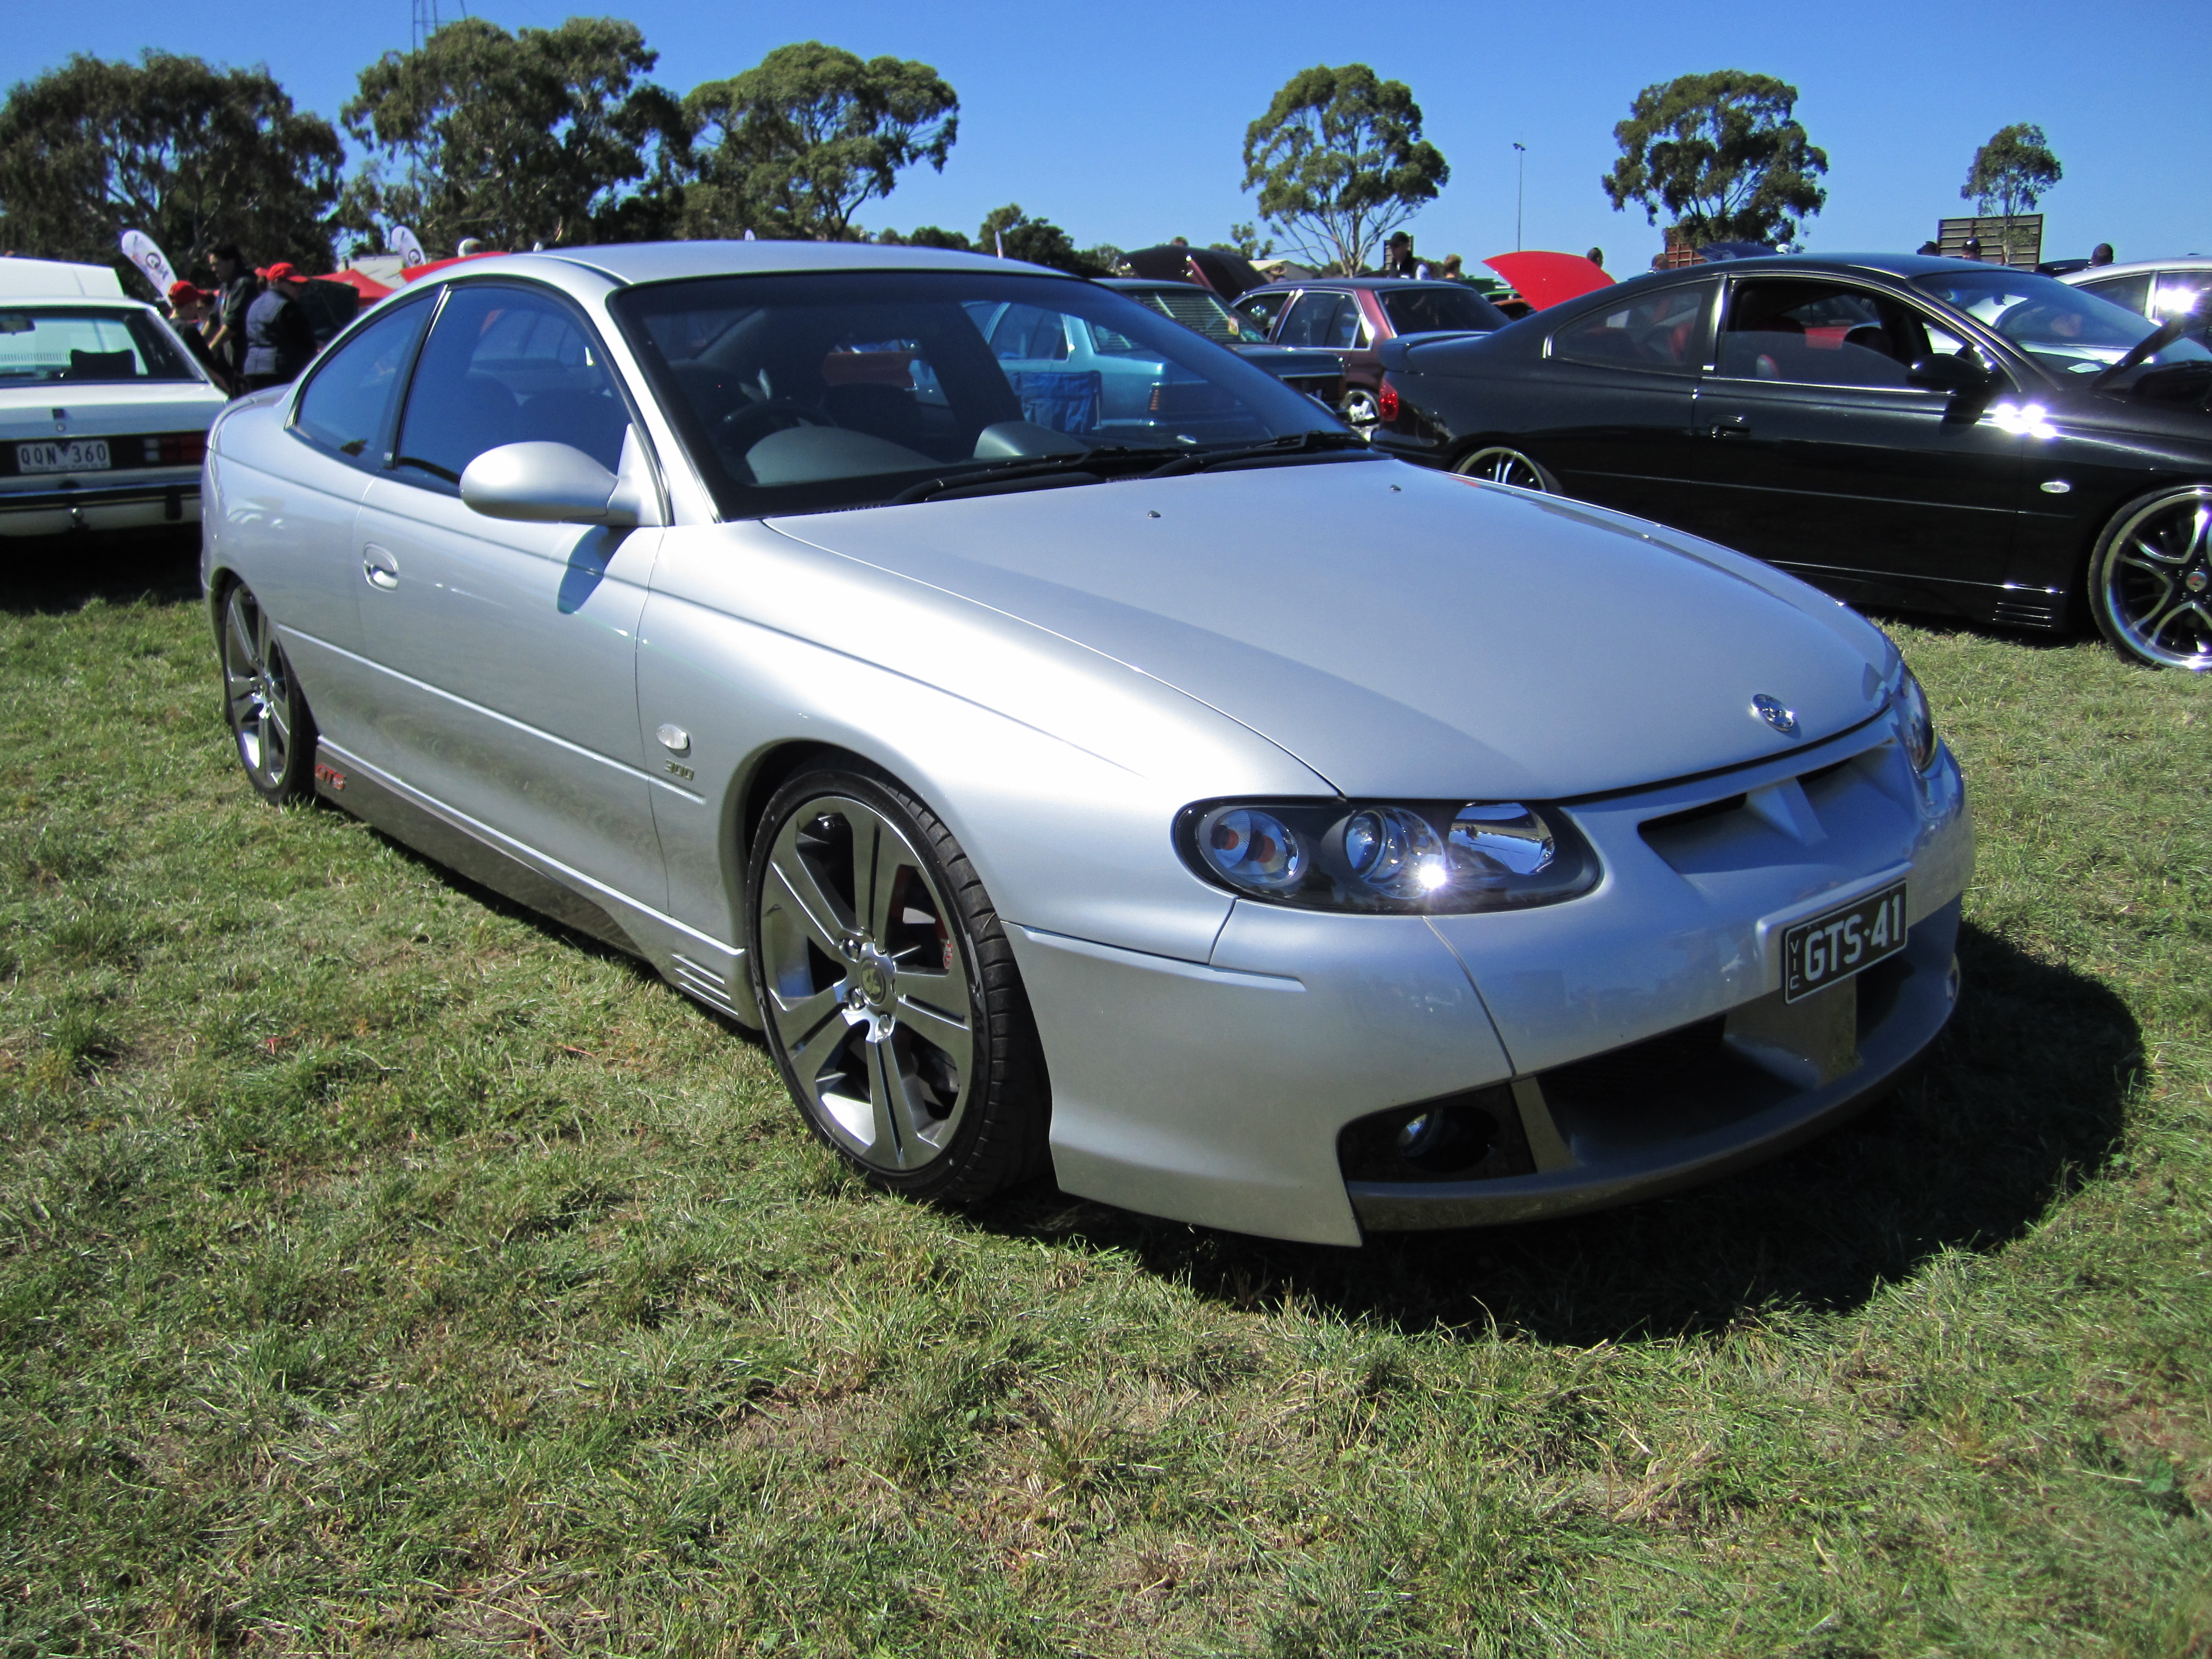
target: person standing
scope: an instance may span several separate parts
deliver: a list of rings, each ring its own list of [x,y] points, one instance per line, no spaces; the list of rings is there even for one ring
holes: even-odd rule
[[[217,286],[208,343],[210,350],[234,388],[240,379],[246,348],[246,315],[259,290],[258,282],[236,244],[218,245],[211,255]]]
[[[268,289],[253,301],[246,313],[245,335],[246,348],[242,368],[245,388],[248,392],[292,381],[313,357],[316,348],[312,325],[299,299],[300,280],[294,265],[282,261],[267,270]]]
[[[171,284],[167,296],[171,323],[192,357],[226,394],[234,394],[234,386],[227,368],[220,363],[209,346],[205,332],[216,295],[180,280]]]

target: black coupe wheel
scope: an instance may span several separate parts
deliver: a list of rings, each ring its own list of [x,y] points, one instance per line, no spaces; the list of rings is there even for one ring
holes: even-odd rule
[[[1048,1102],[1042,1055],[1012,955],[988,895],[957,842],[929,810],[886,776],[842,768],[805,774],[780,787],[765,809],[749,862],[748,942],[756,994],[769,1047],[785,1081],[815,1134],[872,1182],[920,1199],[969,1202],[1021,1182],[1046,1168]]]
[[[316,737],[312,716],[270,617],[249,589],[235,582],[228,590],[221,609],[220,647],[224,680],[225,711],[240,764],[256,791],[272,805],[285,805],[311,794]]]
[[[2171,666],[2202,672],[2212,669],[2212,485],[2197,484],[2165,489],[2136,500],[2118,514],[2101,536],[2090,560],[2087,599],[2100,631],[2122,653],[2151,666]]]
[[[1455,463],[1452,471],[1465,476],[1542,493],[1559,493],[1556,479],[1541,465],[1516,448],[1493,445],[1479,448]]]

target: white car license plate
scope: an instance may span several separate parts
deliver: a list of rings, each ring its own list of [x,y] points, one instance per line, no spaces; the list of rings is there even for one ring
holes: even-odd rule
[[[107,470],[112,466],[108,442],[100,439],[18,443],[15,451],[19,473],[49,473]]]
[[[1832,985],[1904,949],[1906,939],[1906,884],[1901,881],[1856,901],[1789,927],[1784,933],[1784,1002],[1793,1002]]]

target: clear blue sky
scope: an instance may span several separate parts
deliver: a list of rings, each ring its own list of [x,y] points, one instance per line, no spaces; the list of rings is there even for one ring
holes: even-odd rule
[[[1497,252],[1514,246],[1515,139],[1527,143],[1525,240],[1530,247],[1605,248],[1614,269],[1642,268],[1661,240],[1639,213],[1615,214],[1595,182],[1617,155],[1610,131],[1639,88],[1681,73],[1731,67],[1776,75],[1800,88],[1799,118],[1831,159],[1829,208],[1807,225],[1805,245],[1831,251],[1909,248],[1932,234],[1936,217],[1967,210],[1957,194],[1975,146],[2009,121],[2040,122],[2065,166],[2065,180],[2045,199],[2047,258],[2081,252],[2107,239],[2124,259],[2212,249],[2212,108],[2204,66],[2212,46],[2212,4],[2204,0],[1820,6],[1723,1],[1431,5],[1259,0],[1237,6],[1133,0],[1113,5],[994,0],[954,7],[827,0],[799,9],[647,0],[622,7],[661,56],[654,77],[676,92],[744,69],[775,46],[810,36],[870,56],[886,53],[931,62],[961,94],[961,137],[942,176],[921,171],[860,216],[868,228],[936,223],[972,233],[986,210],[1010,200],[1064,225],[1080,244],[1217,240],[1255,210],[1240,188],[1242,132],[1291,74],[1310,64],[1359,60],[1413,87],[1453,180],[1413,227],[1424,254]],[[11,70],[33,75],[76,52],[117,58],[152,45],[240,64],[264,59],[301,105],[335,118],[362,64],[409,42],[410,0],[355,0],[341,5],[235,0],[213,9],[122,0],[87,7],[17,2],[8,28]],[[538,0],[471,0],[474,11],[508,27],[554,25],[579,8]]]

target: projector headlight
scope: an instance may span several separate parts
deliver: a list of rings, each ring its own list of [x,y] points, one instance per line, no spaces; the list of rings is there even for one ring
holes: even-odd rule
[[[1595,854],[1560,811],[1518,803],[1352,802],[1199,802],[1178,815],[1175,839],[1187,862],[1204,878],[1247,896],[1306,908],[1379,913],[1455,913],[1518,908],[1570,899],[1595,885],[1600,870]]]

